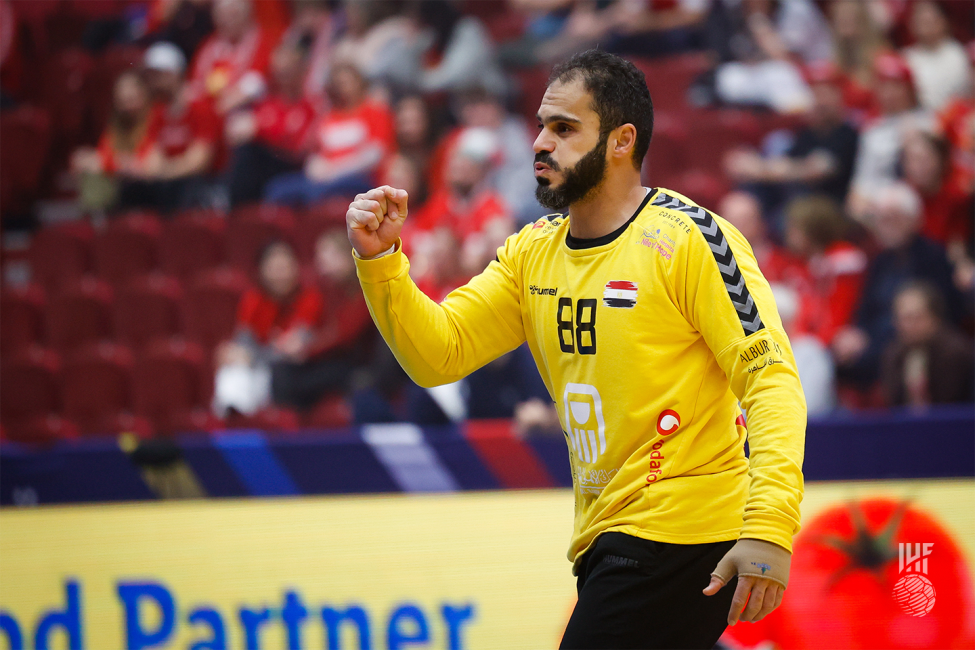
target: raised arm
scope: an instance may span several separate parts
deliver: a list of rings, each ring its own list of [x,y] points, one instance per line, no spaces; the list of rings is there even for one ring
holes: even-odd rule
[[[453,382],[525,342],[520,303],[520,280],[516,272],[518,236],[511,237],[485,271],[452,293],[439,305],[420,291],[409,276],[409,263],[402,251],[399,235],[407,214],[407,193],[384,185],[358,196],[347,212],[348,233],[355,252],[358,276],[372,317],[385,340],[404,369],[417,384],[427,387]]]

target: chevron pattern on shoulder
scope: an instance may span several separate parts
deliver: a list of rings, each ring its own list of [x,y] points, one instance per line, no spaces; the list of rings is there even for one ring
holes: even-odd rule
[[[681,212],[687,215],[698,227],[710,247],[731,301],[738,314],[743,329],[746,335],[754,334],[764,328],[755,303],[748,290],[728,242],[713,216],[708,211],[696,206],[691,206],[668,194],[661,192],[652,200],[652,205]]]

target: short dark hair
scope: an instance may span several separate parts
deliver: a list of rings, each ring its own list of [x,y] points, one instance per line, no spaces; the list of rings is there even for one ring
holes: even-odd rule
[[[653,129],[653,107],[645,76],[633,63],[613,54],[594,49],[579,53],[554,67],[549,80],[549,85],[557,81],[563,83],[573,80],[577,75],[581,77],[586,90],[592,97],[592,108],[600,118],[600,136],[604,137],[612,130],[627,123],[633,124],[637,132],[633,155],[634,167],[640,169],[649,147]]]
[[[895,295],[895,301],[900,298],[903,294],[914,292],[919,294],[923,299],[930,314],[935,317],[937,321],[943,321],[947,315],[947,304],[943,293],[938,287],[929,281],[923,280],[910,280],[903,283],[899,286]]]

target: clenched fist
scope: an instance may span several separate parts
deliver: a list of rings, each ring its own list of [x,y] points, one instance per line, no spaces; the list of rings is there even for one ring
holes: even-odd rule
[[[356,196],[347,213],[347,228],[350,241],[357,254],[362,258],[369,258],[384,252],[392,247],[398,239],[404,222],[407,216],[407,205],[408,195],[405,190],[397,189],[385,185]]]

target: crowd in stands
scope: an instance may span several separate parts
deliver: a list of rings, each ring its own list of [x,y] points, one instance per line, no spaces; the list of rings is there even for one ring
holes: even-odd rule
[[[542,216],[531,171],[534,115],[552,63],[593,45],[629,57],[645,72],[656,110],[656,127],[644,171],[645,185],[679,191],[727,219],[746,236],[773,290],[796,356],[812,416],[847,409],[975,401],[972,336],[975,331],[975,4],[930,0],[109,0],[0,0],[0,99],[2,124],[0,210],[3,220],[3,436],[19,439],[134,429],[143,434],[252,425],[275,429],[406,420],[428,425],[477,417],[515,417],[519,430],[559,430],[557,416],[527,349],[517,350],[455,385],[425,391],[409,383],[373,326],[356,279],[344,228],[344,209],[355,194],[385,182],[409,190],[411,209],[403,240],[419,288],[438,301],[485,268],[507,236]]]

